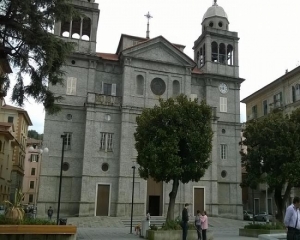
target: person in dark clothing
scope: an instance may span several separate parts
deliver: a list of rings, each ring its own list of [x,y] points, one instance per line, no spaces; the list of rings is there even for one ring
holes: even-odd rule
[[[51,220],[52,219],[53,211],[52,207],[50,206],[47,212],[48,218],[48,220]]]
[[[182,240],[186,240],[187,239],[188,225],[189,218],[188,211],[188,204],[185,204],[185,206],[182,212],[182,228],[183,232],[182,236]]]

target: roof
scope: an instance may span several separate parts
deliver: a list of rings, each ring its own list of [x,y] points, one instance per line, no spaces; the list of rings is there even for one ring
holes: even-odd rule
[[[286,79],[287,79],[297,74],[300,74],[300,66],[297,67],[291,71],[283,75],[277,79],[270,83],[264,87],[258,90],[252,94],[240,101],[243,103],[246,103],[253,98],[262,93],[268,90],[270,87],[275,86],[278,84],[279,84]]]
[[[192,73],[197,74],[203,74],[203,71],[202,71],[196,67],[192,70]]]
[[[97,56],[105,60],[115,61],[119,61],[119,57],[117,54],[103,53],[99,53],[101,52],[95,54],[97,55]]]
[[[208,9],[204,15],[202,21],[203,21],[208,18],[213,17],[222,17],[227,19],[228,21],[228,17],[226,13],[223,8],[219,6],[215,3],[214,5],[209,8]]]
[[[141,42],[136,45],[152,40],[154,38],[145,38],[129,35],[125,34],[121,34],[121,35],[118,46],[116,53],[117,54],[119,54],[122,40],[125,36],[126,37],[136,40]],[[170,43],[174,46],[179,49],[184,49],[185,47],[185,45],[178,44],[174,43]],[[124,48],[123,50],[125,50]]]
[[[41,144],[42,142],[42,140],[38,140],[33,138],[27,138],[27,145],[30,144]]]
[[[29,126],[32,126],[32,123],[30,118],[26,110],[23,109],[18,107],[10,106],[12,105],[6,105],[6,104],[2,106],[3,109],[12,110],[14,110],[20,113],[24,114],[25,117],[27,121]]]

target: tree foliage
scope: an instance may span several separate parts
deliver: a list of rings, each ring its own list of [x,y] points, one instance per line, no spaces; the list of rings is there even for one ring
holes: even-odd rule
[[[282,220],[284,207],[287,199],[289,198],[292,187],[299,186],[300,180],[300,123],[300,109],[296,109],[291,115],[286,115],[281,111],[273,112],[262,118],[252,120],[246,123],[246,128],[244,132],[245,141],[244,139],[241,143],[247,147],[247,153],[242,153],[242,163],[245,167],[248,175],[243,183],[249,186],[257,186],[257,184],[267,182],[270,189],[274,191],[275,201],[280,219]]]
[[[137,127],[135,135],[136,147],[138,153],[137,162],[139,165],[139,173],[142,178],[147,179],[151,177],[156,181],[173,182],[172,190],[170,194],[170,202],[168,212],[167,219],[174,219],[174,208],[179,182],[186,183],[190,181],[199,181],[201,177],[205,174],[205,170],[210,166],[210,162],[209,158],[212,147],[212,138],[213,134],[211,126],[211,122],[212,116],[211,109],[204,101],[199,104],[195,101],[188,100],[186,96],[181,95],[174,99],[171,98],[165,101],[160,98],[159,105],[151,109],[144,109],[141,115],[137,119]]]
[[[0,0],[0,47],[9,49],[8,54],[10,63],[16,71],[17,81],[13,88],[11,100],[21,106],[28,97],[32,97],[38,102],[42,103],[48,113],[53,113],[58,111],[59,109],[55,102],[62,98],[55,95],[47,88],[48,84],[63,84],[63,73],[61,68],[66,58],[74,48],[73,43],[66,42],[51,33],[54,26],[54,22],[60,20],[65,21],[78,14],[71,5],[69,0]],[[0,83],[6,91],[9,87],[11,79],[4,76],[0,79]],[[24,79],[25,74],[30,76],[30,81],[27,85]]]
[[[28,130],[28,137],[31,138],[38,140],[43,140],[43,134],[39,134],[37,131],[33,130]]]

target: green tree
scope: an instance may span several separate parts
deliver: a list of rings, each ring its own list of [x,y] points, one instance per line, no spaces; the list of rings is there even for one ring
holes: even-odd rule
[[[167,216],[167,220],[174,219],[174,208],[179,182],[186,183],[193,181],[198,182],[204,175],[206,170],[210,165],[209,159],[212,147],[212,140],[213,132],[211,127],[212,115],[211,108],[204,101],[199,104],[195,101],[190,101],[185,95],[181,95],[174,99],[171,98],[165,101],[161,99],[159,101],[160,104],[151,109],[144,109],[141,115],[137,119],[137,127],[135,135],[136,147],[138,153],[137,162],[139,165],[139,173],[142,178],[147,179],[151,177],[157,182],[161,181],[168,182],[173,181],[172,185],[172,189],[169,195],[170,199]]]
[[[59,107],[56,105],[56,101],[60,100],[61,96],[56,96],[47,88],[48,84],[63,84],[63,76],[64,72],[61,69],[67,56],[73,51],[73,43],[66,42],[51,33],[54,26],[54,22],[60,20],[65,21],[78,14],[71,5],[69,0],[2,0],[0,3],[0,52],[4,51],[8,54],[10,62],[16,71],[17,81],[13,88],[12,97],[12,101],[22,106],[27,97],[32,97],[38,102],[43,103],[46,111],[51,114],[59,111]],[[0,77],[0,83],[6,93],[10,86],[10,79],[6,76]],[[26,85],[24,79],[25,74],[30,76],[30,82]]]
[[[292,187],[299,186],[300,180],[300,148],[300,109],[296,109],[291,115],[286,115],[279,111],[271,113],[264,117],[247,122],[244,134],[245,140],[241,143],[247,147],[247,153],[242,153],[242,163],[246,168],[246,170],[249,174],[244,183],[250,186],[254,186],[258,183],[262,183],[266,182],[271,190],[273,190],[278,213],[278,219],[282,222],[284,209],[287,199],[289,198]]]
[[[39,134],[37,131],[33,130],[28,130],[28,137],[31,138],[38,140],[43,140],[43,134]]]

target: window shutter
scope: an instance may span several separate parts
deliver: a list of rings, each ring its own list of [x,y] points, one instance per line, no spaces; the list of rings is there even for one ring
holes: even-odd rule
[[[71,93],[72,95],[76,95],[76,88],[77,82],[77,78],[72,78]]]
[[[227,112],[227,98],[223,97],[220,97],[220,112]]]
[[[116,84],[112,84],[111,93],[112,96],[116,96]]]
[[[69,95],[71,94],[72,80],[71,76],[70,78],[69,76],[67,79],[67,85],[66,94]]]

